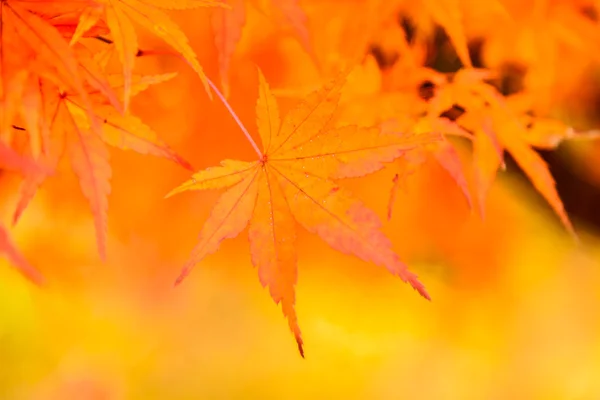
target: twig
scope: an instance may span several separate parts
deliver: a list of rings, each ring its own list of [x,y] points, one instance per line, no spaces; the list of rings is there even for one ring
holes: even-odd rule
[[[253,139],[250,134],[237,115],[223,95],[210,79],[206,77],[208,84],[212,88],[228,110],[240,128],[242,132],[250,143],[260,159],[262,159],[263,155],[256,143]]]

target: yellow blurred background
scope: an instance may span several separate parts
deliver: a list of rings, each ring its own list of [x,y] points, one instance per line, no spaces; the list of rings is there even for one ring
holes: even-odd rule
[[[383,226],[401,256],[422,279],[433,299],[430,304],[383,269],[335,252],[316,238],[302,233],[299,239],[298,313],[305,343],[306,359],[301,359],[281,313],[261,286],[251,265],[245,233],[222,244],[220,251],[203,261],[178,289],[172,286],[218,194],[213,192],[186,193],[166,200],[162,196],[189,177],[189,172],[166,160],[116,150],[111,152],[113,175],[109,211],[108,261],[102,264],[97,256],[92,215],[67,164],[48,180],[12,232],[16,244],[48,280],[44,288],[33,287],[2,258],[0,262],[0,399],[302,399],[600,399],[600,237],[597,232],[580,230],[584,245],[577,249],[550,212],[540,212],[542,202],[527,185],[503,172],[491,191],[485,221],[469,209],[458,187],[436,163],[428,162],[407,182],[407,191],[399,193],[393,218]],[[215,164],[226,158],[253,159],[253,151],[221,103],[209,101],[196,75],[176,58],[150,57],[137,59],[137,71],[147,73],[180,72],[176,78],[145,91],[133,101],[133,110],[198,170]],[[273,88],[309,86],[319,80],[317,71],[291,35],[281,35],[250,10],[248,25],[233,61],[230,103],[255,137],[256,65],[260,66]],[[211,79],[219,81],[207,11],[176,14]],[[346,182],[349,187],[384,219],[395,165],[377,174]],[[5,174],[0,178],[1,218],[7,223],[16,203],[19,179]],[[144,34],[140,42],[148,48],[165,48],[159,40]],[[282,112],[294,102],[282,98]]]

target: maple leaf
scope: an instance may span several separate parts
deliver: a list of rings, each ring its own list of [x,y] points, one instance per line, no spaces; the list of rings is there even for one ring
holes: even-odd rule
[[[16,248],[10,239],[8,233],[4,227],[0,224],[0,254],[4,255],[12,264],[18,268],[20,272],[33,282],[40,285],[43,281],[42,275],[32,266]]]
[[[226,0],[231,9],[220,8],[212,10],[211,21],[216,49],[218,53],[219,71],[223,92],[227,98],[229,94],[229,81],[228,77],[231,58],[241,37],[243,28],[246,22],[247,0]],[[252,1],[255,7],[267,15],[272,14],[275,20],[290,25],[295,32],[298,39],[307,53],[312,55],[308,30],[306,26],[307,18],[297,0],[269,0],[260,2]]]
[[[400,83],[389,82],[384,86],[382,73],[373,57],[367,57],[362,65],[355,67],[348,78],[349,84],[344,88],[341,120],[345,123],[350,121],[356,123],[381,124],[384,131],[401,131],[419,134],[435,132],[447,137],[456,136],[471,140],[474,136],[454,122],[430,111],[428,102],[421,96],[417,88],[425,80],[445,82],[444,76],[428,68],[419,67],[411,59],[402,68],[404,77]],[[388,219],[391,219],[393,208],[398,191],[401,187],[406,190],[404,183],[406,177],[414,172],[419,164],[425,161],[426,153],[432,155],[435,159],[457,184],[461,190],[469,206],[472,207],[472,201],[464,170],[453,144],[445,139],[422,147],[417,152],[424,153],[419,157],[403,157],[402,162],[411,166],[399,165],[400,171],[394,176],[388,205]],[[400,74],[394,68],[393,74]]]
[[[51,118],[47,111],[48,105],[48,97],[56,96],[56,91],[48,90],[48,85],[43,82],[54,81],[57,86],[61,84],[51,76],[43,78],[44,72],[39,71],[22,71],[16,84],[14,79],[13,84],[15,89],[8,101],[10,108],[7,117],[11,120],[20,115],[22,121],[29,140],[31,152],[34,158],[38,158],[42,152],[47,152],[49,137],[49,122]],[[86,78],[87,85],[96,90],[99,94],[95,100],[102,103],[108,103],[117,110],[122,110],[117,95],[103,74],[86,54],[77,52],[81,75]],[[91,103],[87,91],[84,91],[81,101],[86,108],[86,117],[89,118],[91,114],[89,107]],[[11,135],[6,135],[8,141]]]
[[[142,26],[161,38],[176,51],[180,54],[185,61],[191,66],[201,79],[209,96],[211,95],[207,79],[194,51],[189,44],[185,33],[160,9],[182,10],[203,7],[228,7],[223,1],[213,0],[182,0],[168,1],[146,0],[93,0],[89,6],[83,10],[73,40],[77,40],[82,35],[102,18],[111,33],[116,51],[123,67],[124,85],[124,109],[128,109],[131,93],[133,67],[138,50],[138,41],[133,21]]]
[[[14,71],[9,71],[7,64],[13,58],[12,67],[18,70],[24,70],[23,66],[27,65],[26,60],[33,52],[39,58],[52,65],[62,79],[66,82],[71,83],[71,87],[82,89],[82,84],[77,66],[77,62],[73,53],[56,28],[24,7],[21,1],[2,1],[0,5],[0,18],[2,22],[1,41],[3,50],[1,54],[2,76],[4,83],[9,81],[7,74]],[[14,51],[6,52],[7,48]],[[16,42],[21,48],[16,47]]]
[[[0,17],[2,21],[0,63],[2,89],[0,102],[1,138],[6,143],[12,143],[16,132],[13,126],[23,126],[34,158],[46,158],[50,139],[51,102],[50,98],[60,91],[67,91],[77,94],[83,107],[85,116],[91,123],[93,129],[98,131],[99,125],[91,115],[92,106],[86,90],[89,87],[96,89],[105,96],[115,109],[122,110],[116,95],[97,66],[83,49],[72,49],[56,27],[45,18],[49,19],[56,23],[66,12],[63,6],[69,7],[68,3],[24,2],[16,0],[0,2]],[[48,91],[49,85],[43,82],[51,82],[56,89]],[[37,173],[30,175],[36,177],[48,175],[44,173]],[[44,5],[49,6],[51,10],[42,10]],[[45,12],[50,12],[54,16],[46,17]]]
[[[53,95],[46,95],[46,109],[51,110],[52,115],[46,119],[50,122],[49,152],[43,155],[42,161],[55,168],[63,155],[63,150],[66,144],[73,171],[78,177],[82,191],[89,202],[94,216],[98,250],[101,258],[105,258],[106,244],[108,196],[110,192],[110,180],[112,173],[109,162],[109,155],[107,145],[123,149],[130,149],[143,154],[148,154],[167,158],[190,170],[192,166],[164,143],[153,130],[134,115],[120,115],[99,91],[92,88],[85,96],[98,102],[92,112],[92,122],[99,126],[99,130],[94,129],[94,124],[89,121],[84,103],[77,94],[60,91],[50,83],[45,84],[50,87],[47,91]],[[48,174],[41,172],[26,176],[21,188],[21,194],[13,218],[13,223],[17,222],[23,212]],[[136,94],[146,89],[149,85],[165,81],[175,76],[175,73],[156,76],[132,76],[131,92]],[[116,89],[122,87],[124,78],[113,75],[110,80],[111,88]]]
[[[361,128],[357,126],[334,128],[330,126],[345,79],[345,74],[311,94],[281,121],[277,104],[263,75],[259,71],[259,96],[256,109],[258,130],[263,146],[262,152],[255,146],[259,159],[253,162],[226,160],[220,166],[197,172],[192,178],[169,193],[167,197],[187,190],[227,189],[220,197],[201,231],[199,241],[176,283],[180,283],[196,264],[208,255],[215,252],[224,239],[236,237],[249,224],[249,237],[252,263],[257,267],[261,285],[268,286],[272,299],[281,306],[303,356],[302,340],[295,310],[295,290],[297,267],[295,247],[296,223],[320,237],[334,249],[386,268],[416,289],[425,298],[430,299],[424,287],[394,252],[390,241],[380,230],[380,218],[346,190],[337,185],[332,179],[363,176],[381,169],[384,163],[392,161],[419,146],[439,139],[439,135],[425,135],[382,134],[378,128]]]
[[[75,91],[81,96],[87,107],[91,107],[84,88],[85,82],[95,87],[104,84],[102,77],[94,67],[86,60],[80,60],[61,34],[59,30],[48,21],[40,16],[39,8],[49,2],[31,2],[14,0],[0,2],[0,17],[2,24],[0,43],[3,50],[0,54],[0,64],[3,85],[7,85],[27,72],[53,80],[62,86]],[[3,90],[3,99],[7,96],[6,90]],[[62,15],[60,11],[55,11],[58,16]],[[69,3],[64,3],[66,8]]]
[[[555,187],[555,183],[546,163],[536,151],[532,148],[536,141],[542,145],[555,144],[568,138],[569,129],[565,126],[562,136],[556,134],[557,120],[553,123],[548,119],[540,119],[538,125],[535,118],[525,115],[530,110],[521,97],[513,101],[506,99],[491,85],[483,81],[493,76],[487,70],[464,69],[456,73],[451,82],[441,86],[430,103],[430,113],[436,115],[458,103],[466,112],[458,118],[457,123],[475,133],[473,152],[479,201],[482,214],[486,194],[499,168],[503,166],[503,152],[508,151],[533,184],[538,192],[546,199],[570,234],[576,238],[574,230]]]

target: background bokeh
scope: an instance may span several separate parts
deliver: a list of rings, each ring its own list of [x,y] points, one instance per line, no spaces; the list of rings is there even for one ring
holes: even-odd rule
[[[434,300],[429,303],[383,269],[331,250],[317,238],[301,233],[299,243],[298,313],[305,343],[306,360],[300,358],[281,312],[261,286],[250,262],[246,234],[222,244],[220,251],[199,264],[187,280],[175,290],[172,285],[218,195],[213,192],[186,193],[164,200],[164,195],[189,177],[189,172],[165,160],[117,150],[111,152],[113,174],[109,213],[108,261],[102,264],[97,255],[92,216],[68,164],[44,185],[12,233],[15,243],[48,280],[43,289],[32,286],[2,258],[0,262],[0,399],[196,399],[200,398],[321,399],[600,399],[600,237],[591,217],[574,218],[583,245],[576,247],[543,201],[510,164],[491,189],[485,220],[468,207],[460,190],[439,165],[430,160],[406,181],[406,190],[399,192],[392,219],[383,225],[400,255],[422,279]],[[209,101],[197,76],[175,57],[139,57],[136,69],[145,73],[179,72],[177,78],[149,89],[133,100],[133,110],[198,170],[229,158],[252,159],[253,151],[221,103]],[[248,24],[232,63],[230,103],[256,138],[254,107],[257,95],[256,65],[260,66],[274,89],[309,88],[321,82],[320,73],[292,35],[281,34],[265,17],[249,9]],[[350,3],[306,1],[312,32],[330,32],[315,39],[315,50],[326,69],[337,62],[333,46],[352,48],[341,40],[336,21],[357,16]],[[570,197],[569,210],[600,187],[597,143],[578,143],[558,152],[573,168],[569,171],[587,184],[585,193],[577,185],[560,194]],[[207,10],[175,14],[211,79],[218,81],[217,62]],[[395,164],[377,174],[345,183],[385,220]],[[0,177],[0,217],[7,223],[17,200],[19,178],[4,172]],[[145,48],[165,48],[160,41],[140,31]],[[324,4],[340,9],[336,19],[323,14]],[[280,99],[283,112],[296,102],[291,96]],[[469,150],[460,154],[468,162]]]

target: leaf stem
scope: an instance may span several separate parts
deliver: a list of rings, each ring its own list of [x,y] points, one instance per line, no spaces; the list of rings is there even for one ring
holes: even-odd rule
[[[237,115],[223,95],[210,79],[206,77],[208,84],[212,88],[228,110],[240,128],[242,132],[250,143],[255,151],[259,157],[259,159],[263,159],[263,155],[256,143],[253,139],[250,134]]]

